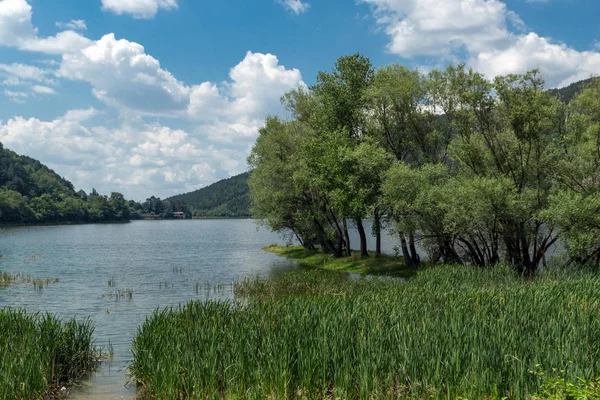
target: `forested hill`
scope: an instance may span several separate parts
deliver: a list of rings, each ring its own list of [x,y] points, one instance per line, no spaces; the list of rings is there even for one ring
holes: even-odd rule
[[[204,188],[188,193],[175,196],[166,200],[173,202],[180,201],[185,202],[192,213],[194,217],[250,217],[250,211],[249,210],[250,206],[248,182],[249,173],[248,172],[226,179],[224,179]]]
[[[550,93],[558,97],[562,101],[567,104],[579,93],[588,85],[590,84],[593,78],[582,80],[571,84],[568,86],[558,89],[553,89],[549,90]]]
[[[120,193],[114,193],[109,197],[100,195],[94,191],[89,196],[83,191],[76,192],[72,184],[38,161],[26,156],[21,156],[7,149],[0,142],[0,224],[86,222],[130,221],[130,209],[129,204]]]

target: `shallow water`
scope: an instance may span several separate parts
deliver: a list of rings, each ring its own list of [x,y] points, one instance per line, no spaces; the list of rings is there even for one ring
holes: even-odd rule
[[[264,245],[285,242],[278,235],[257,227],[252,220],[189,220],[184,221],[141,221],[128,224],[27,227],[0,229],[0,270],[15,273],[19,272],[37,278],[59,278],[59,282],[38,290],[29,285],[17,285],[0,290],[0,306],[23,307],[28,311],[54,312],[65,319],[90,316],[95,324],[96,345],[107,349],[110,342],[114,349],[114,358],[88,380],[85,387],[74,390],[70,399],[111,399],[130,398],[135,395],[135,387],[127,385],[126,366],[131,357],[130,350],[131,342],[137,328],[156,307],[176,306],[192,299],[222,299],[231,297],[232,282],[248,277],[271,274],[295,267],[293,263],[261,250]],[[133,289],[132,298],[116,299],[115,290]],[[115,284],[109,288],[109,279]]]

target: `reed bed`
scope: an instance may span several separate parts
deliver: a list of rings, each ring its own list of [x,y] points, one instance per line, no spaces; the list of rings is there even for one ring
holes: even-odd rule
[[[29,275],[25,275],[20,273],[12,274],[0,271],[0,288],[10,286],[17,284],[30,284],[36,289],[42,289],[50,284],[59,282],[59,278],[45,278],[41,279],[37,278],[34,278]]]
[[[134,357],[130,370],[148,397],[160,399],[264,398],[281,399],[326,399],[495,398],[526,399],[541,393],[550,397],[556,382],[592,382],[584,389],[597,388],[594,378],[600,376],[600,278],[592,272],[572,271],[549,271],[535,278],[523,280],[504,267],[483,270],[465,266],[428,268],[407,281],[383,279],[346,279],[340,275],[316,270],[294,272],[266,281],[250,280],[236,286],[236,294],[248,297],[242,302],[191,302],[181,308],[156,310],[139,329],[132,346]]]
[[[98,367],[100,355],[93,343],[92,336],[94,328],[90,320],[71,320],[64,323],[51,314],[28,314],[23,310],[0,309],[0,399],[30,399],[47,398],[56,388],[74,383]]]

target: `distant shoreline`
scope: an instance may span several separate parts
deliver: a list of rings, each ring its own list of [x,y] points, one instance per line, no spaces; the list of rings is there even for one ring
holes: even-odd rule
[[[248,217],[193,217],[195,218],[181,219],[141,219],[125,221],[117,221],[95,222],[58,222],[54,223],[50,222],[30,223],[14,224],[0,224],[0,229],[5,228],[25,227],[36,226],[58,226],[81,225],[100,225],[123,224],[140,221],[174,221],[207,220],[254,220],[254,218]]]
[[[0,229],[5,228],[23,227],[36,226],[56,226],[79,225],[98,225],[121,224],[125,224],[133,222],[129,220],[127,221],[115,221],[93,222],[44,222],[36,223],[6,224],[0,224]]]
[[[211,219],[235,219],[242,220],[255,219],[251,217],[220,217],[214,216],[216,217],[193,217],[192,219],[196,220]]]

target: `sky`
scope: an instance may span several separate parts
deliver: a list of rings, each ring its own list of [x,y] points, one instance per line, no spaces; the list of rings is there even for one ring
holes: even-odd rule
[[[507,73],[521,73],[539,67],[549,87],[561,87],[600,73],[600,0],[127,0],[0,0],[0,142],[13,151],[38,159],[79,188],[109,194],[114,190],[138,201],[154,195],[161,198],[192,191],[247,170],[246,159],[268,114],[290,118],[278,101],[285,92],[301,86],[314,84],[317,72],[331,70],[337,57],[358,52],[370,58],[375,67],[395,62],[426,71],[461,61],[490,78]]]

